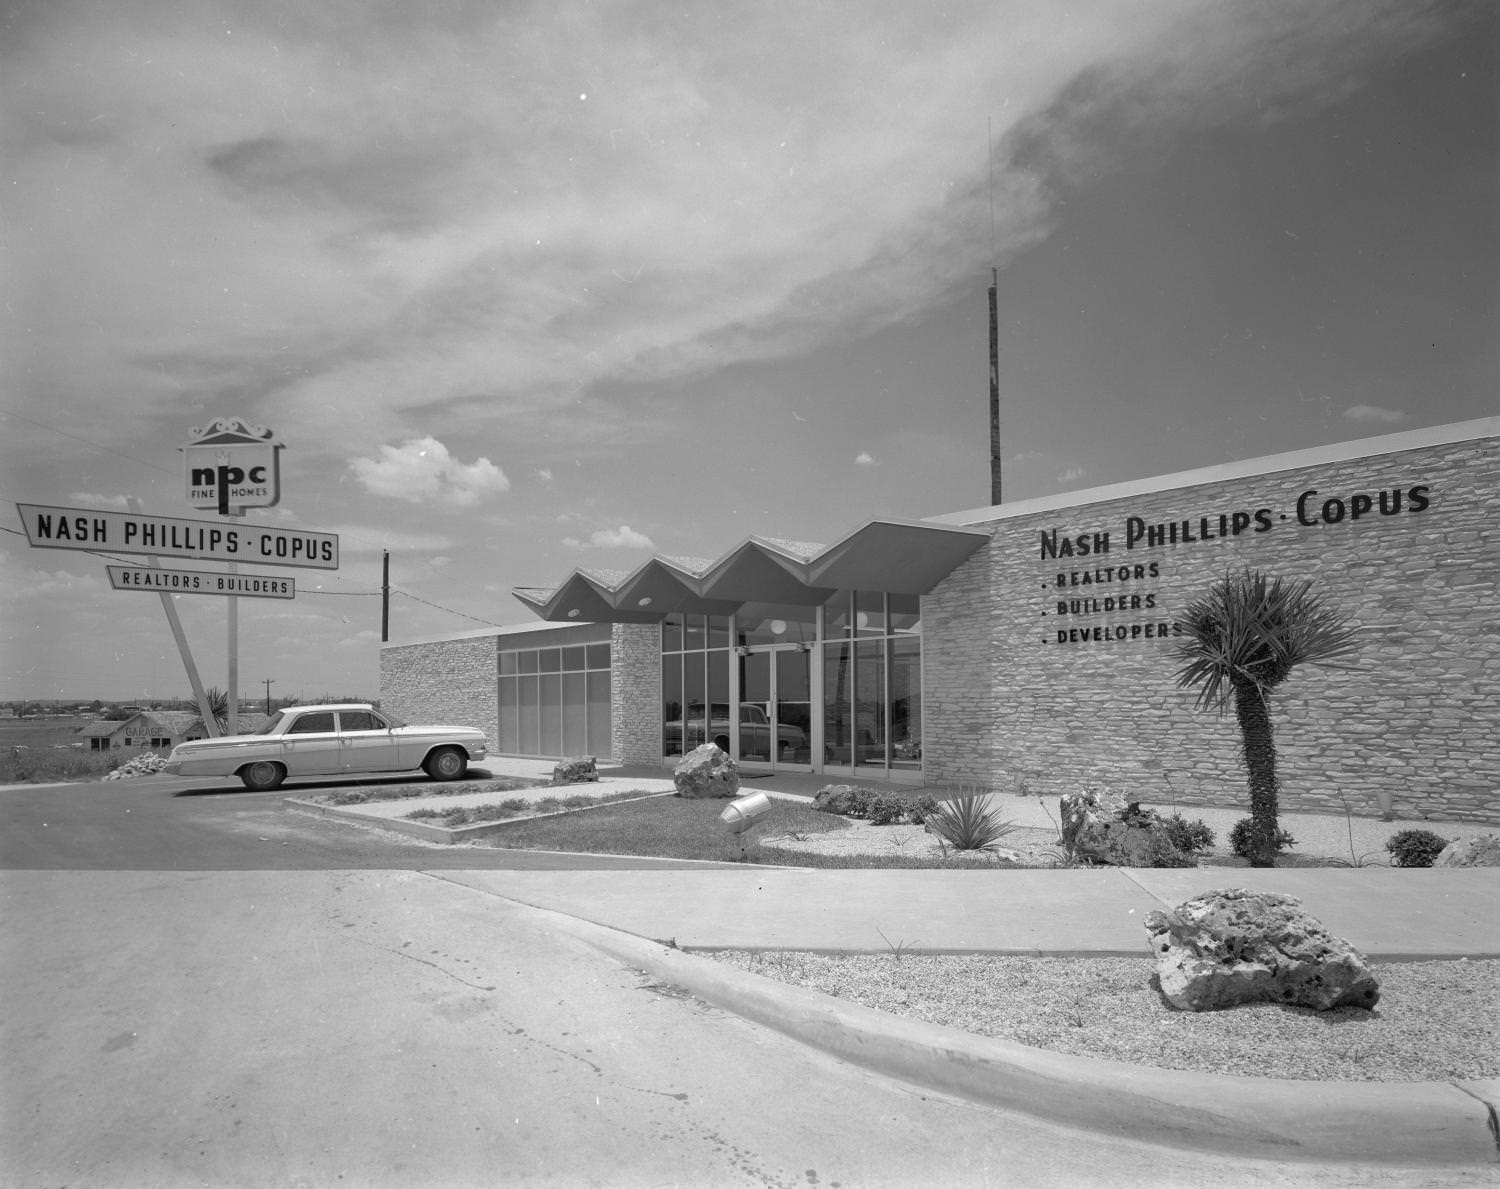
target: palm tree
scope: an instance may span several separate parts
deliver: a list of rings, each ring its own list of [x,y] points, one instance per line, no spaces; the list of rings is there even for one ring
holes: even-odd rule
[[[1179,688],[1197,687],[1197,708],[1215,707],[1221,714],[1232,699],[1241,734],[1250,792],[1252,827],[1251,865],[1272,867],[1277,848],[1278,778],[1268,696],[1301,664],[1327,664],[1357,648],[1357,630],[1344,615],[1328,607],[1311,590],[1311,580],[1287,581],[1247,569],[1239,575],[1227,574],[1206,596],[1191,604],[1178,621],[1184,636],[1174,651],[1183,664],[1176,676]]]
[[[230,733],[228,717],[228,692],[215,687],[211,687],[205,691],[205,698],[211,715],[218,727],[220,735],[225,735]]]

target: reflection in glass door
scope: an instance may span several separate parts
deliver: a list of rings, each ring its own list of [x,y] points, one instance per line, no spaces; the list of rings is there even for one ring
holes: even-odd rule
[[[738,759],[742,762],[764,763],[773,769],[786,767],[807,768],[811,765],[811,714],[810,653],[798,645],[751,648],[740,654],[739,748]]]

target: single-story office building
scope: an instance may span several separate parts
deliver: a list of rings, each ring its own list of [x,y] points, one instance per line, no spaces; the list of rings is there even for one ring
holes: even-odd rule
[[[628,574],[579,569],[553,588],[514,591],[542,622],[382,648],[381,704],[406,719],[463,722],[484,728],[496,753],[546,757],[587,754],[623,763],[669,766],[692,746],[714,740],[752,772],[791,771],[939,786],[1019,788],[1047,796],[1107,784],[1149,804],[1247,805],[1234,717],[1195,710],[1193,694],[1176,688],[1175,619],[1225,573],[1250,567],[1280,578],[1303,579],[1361,629],[1351,668],[1304,667],[1272,696],[1285,808],[1370,814],[1388,797],[1398,816],[1500,823],[1500,416],[916,520],[867,522],[830,546],[759,537],[739,542],[711,562],[657,556]]]

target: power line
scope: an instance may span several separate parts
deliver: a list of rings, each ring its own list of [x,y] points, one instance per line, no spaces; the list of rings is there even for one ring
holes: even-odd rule
[[[76,434],[69,433],[51,425],[9,410],[0,409],[0,415],[13,418],[67,438],[83,443],[100,450],[175,477],[179,472],[135,457]]]
[[[398,588],[392,587],[392,593],[399,594],[430,607],[488,626],[497,627],[502,627],[506,626],[461,612],[429,601]]]

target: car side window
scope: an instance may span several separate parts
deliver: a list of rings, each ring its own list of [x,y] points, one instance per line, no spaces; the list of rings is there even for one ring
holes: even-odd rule
[[[339,711],[340,730],[344,732],[367,731],[384,729],[384,725],[370,711]]]
[[[334,732],[335,728],[335,715],[331,712],[317,712],[299,716],[287,730],[287,734],[302,734]]]

